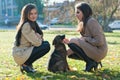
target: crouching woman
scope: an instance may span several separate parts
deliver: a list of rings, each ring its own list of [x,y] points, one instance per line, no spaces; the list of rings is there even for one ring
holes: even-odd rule
[[[69,40],[70,39],[64,39],[64,42],[68,45],[70,49],[68,51],[68,56],[69,58],[80,59],[84,60],[86,63],[85,71],[89,71],[87,72],[94,70],[92,69],[97,70],[98,66],[98,64],[100,64],[102,68],[101,60],[103,60],[107,54],[108,49],[106,40],[103,30],[101,26],[95,18],[93,18],[92,13],[93,13],[91,8],[89,4],[84,2],[82,2],[75,5],[75,13],[78,20],[78,32],[80,32],[80,38],[73,38]]]
[[[20,64],[20,68],[21,72],[25,71],[26,73],[31,72],[31,73],[35,72],[35,71],[32,64],[33,64],[33,62],[45,55],[45,54],[49,52],[50,48],[50,45],[48,41],[44,41],[43,37],[43,33],[42,31],[36,22],[37,17],[38,15],[36,7],[34,4],[28,4],[24,6],[21,13],[21,18],[19,23],[17,27],[17,32],[14,45],[12,53],[13,55],[13,57],[15,61],[19,66]]]

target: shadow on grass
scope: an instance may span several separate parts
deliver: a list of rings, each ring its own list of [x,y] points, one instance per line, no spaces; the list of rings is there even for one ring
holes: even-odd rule
[[[116,34],[117,35],[106,35],[106,37],[120,37],[120,35]]]
[[[113,41],[113,42],[108,41],[108,44],[117,45],[115,44],[120,44],[118,40],[118,43],[117,41]]]
[[[105,69],[100,71],[99,72],[100,75],[98,75],[102,77],[102,79],[109,80],[120,80],[120,70],[114,71],[116,70]]]
[[[118,71],[114,71],[107,69],[103,69],[105,70],[100,70],[96,72],[90,72],[78,71],[80,72],[76,71],[72,72],[58,73],[44,72],[37,72],[33,74],[29,73],[27,75],[33,79],[38,80],[42,80],[40,79],[45,80],[120,80],[120,73],[118,69]]]
[[[49,73],[45,72],[47,73],[43,72],[39,72],[32,74],[28,73],[27,75],[31,77],[32,79],[36,79],[40,80],[38,79],[46,80],[77,80],[80,78],[78,77],[86,76],[84,77],[88,77],[90,76],[86,74],[85,76],[85,74],[81,74],[78,72],[72,72],[58,73]],[[47,78],[48,79],[46,79],[46,78]]]

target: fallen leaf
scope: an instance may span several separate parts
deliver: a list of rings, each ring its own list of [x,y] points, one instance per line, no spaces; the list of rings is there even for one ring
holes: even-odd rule
[[[54,77],[52,76],[41,76],[41,79],[46,80],[49,78]]]
[[[108,74],[104,74],[103,73],[102,78],[110,79],[110,76],[106,75]]]
[[[80,78],[77,80],[88,80],[85,78]]]

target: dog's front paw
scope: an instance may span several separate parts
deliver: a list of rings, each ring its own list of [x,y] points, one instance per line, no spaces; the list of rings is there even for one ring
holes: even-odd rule
[[[71,68],[73,67],[69,67],[69,71],[77,71],[77,68],[75,67]]]

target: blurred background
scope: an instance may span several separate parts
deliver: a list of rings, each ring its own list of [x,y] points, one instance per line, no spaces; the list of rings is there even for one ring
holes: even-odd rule
[[[105,31],[109,32],[113,30],[113,29],[120,29],[120,22],[120,0],[0,0],[0,28],[15,28],[19,21],[20,20],[21,10],[24,5],[28,3],[32,3],[36,4],[36,5],[38,9],[39,15],[37,21],[42,28],[42,29],[46,29],[50,27],[55,27],[57,26],[70,28],[75,26],[77,23],[77,21],[74,12],[74,5],[79,2],[84,1],[89,3],[93,10],[94,15],[93,15],[98,21],[102,26],[104,30]],[[115,27],[111,27],[111,25],[114,21],[115,23],[117,20],[117,26],[118,26],[117,28],[113,25]]]

